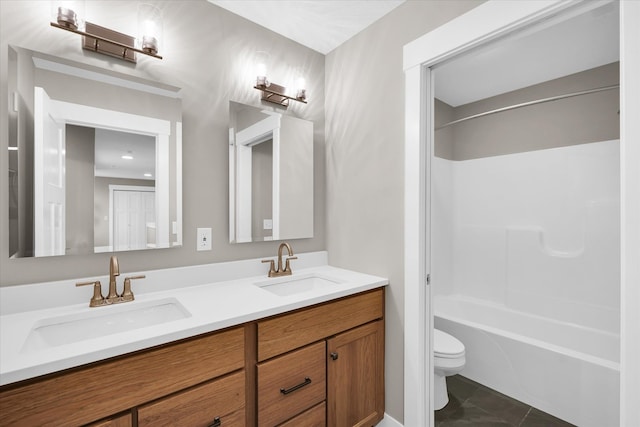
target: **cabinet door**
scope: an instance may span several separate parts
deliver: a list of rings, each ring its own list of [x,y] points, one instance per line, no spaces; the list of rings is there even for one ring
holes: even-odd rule
[[[383,418],[384,412],[384,322],[380,320],[365,325],[338,335],[328,340],[327,353],[327,373],[328,377],[327,392],[327,411],[328,425],[334,427],[373,426]]]

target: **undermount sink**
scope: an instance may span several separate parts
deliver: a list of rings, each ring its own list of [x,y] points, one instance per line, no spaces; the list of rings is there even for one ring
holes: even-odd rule
[[[335,286],[344,282],[340,280],[322,275],[314,274],[307,274],[296,276],[288,276],[280,278],[274,278],[255,283],[255,285],[263,289],[279,296],[287,296],[316,290],[328,287]]]
[[[26,340],[22,352],[44,349],[77,342],[169,322],[186,318],[191,316],[188,310],[175,298],[167,298],[159,300],[133,303],[107,307],[92,308],[91,310],[80,313],[42,319],[35,323]]]

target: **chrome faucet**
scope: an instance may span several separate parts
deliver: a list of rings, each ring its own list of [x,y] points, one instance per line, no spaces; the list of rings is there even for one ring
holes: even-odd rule
[[[291,247],[288,243],[284,242],[280,244],[278,251],[277,268],[275,268],[274,260],[270,259],[264,260],[261,261],[264,263],[270,262],[270,268],[268,273],[268,277],[276,277],[289,275],[293,274],[290,265],[290,260],[297,259],[297,256],[293,256],[293,252]],[[282,265],[282,261],[283,249],[287,248],[288,256],[285,261],[285,265],[283,269]]]
[[[94,290],[93,295],[90,301],[90,307],[97,307],[130,301],[134,301],[134,296],[131,290],[131,280],[146,278],[144,275],[125,277],[124,284],[124,288],[122,294],[117,294],[117,282],[116,278],[120,275],[118,261],[116,256],[112,256],[110,260],[109,271],[109,294],[105,297],[102,296],[101,283],[100,281],[93,281],[76,283],[76,286],[94,285]]]

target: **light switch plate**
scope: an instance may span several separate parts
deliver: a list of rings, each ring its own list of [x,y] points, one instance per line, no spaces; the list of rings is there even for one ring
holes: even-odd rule
[[[212,228],[197,228],[197,251],[208,251],[212,249],[211,244],[211,240]]]
[[[273,227],[273,223],[272,219],[264,219],[263,222],[263,229],[266,230],[271,230]]]

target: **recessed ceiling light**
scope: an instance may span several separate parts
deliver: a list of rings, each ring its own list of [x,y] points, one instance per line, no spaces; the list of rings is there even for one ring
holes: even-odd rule
[[[152,174],[150,173],[145,173],[144,176],[147,177],[152,177]]]
[[[133,156],[129,155],[122,155],[121,157],[122,159],[131,160],[133,159]]]

